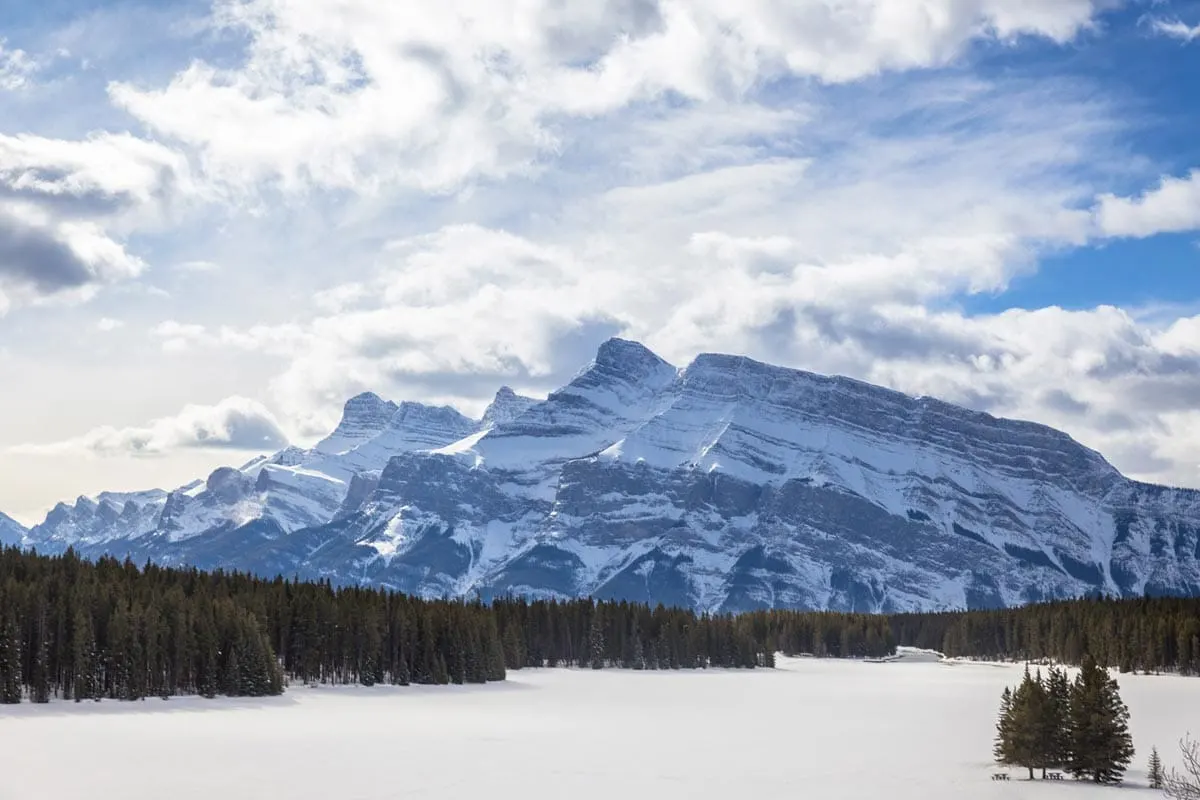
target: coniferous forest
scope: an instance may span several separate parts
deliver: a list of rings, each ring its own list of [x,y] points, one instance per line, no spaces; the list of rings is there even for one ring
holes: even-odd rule
[[[242,574],[167,568],[105,558],[93,563],[69,553],[49,558],[11,548],[0,553],[0,702],[127,699],[186,694],[252,696],[279,694],[287,683],[429,684],[480,683],[504,679],[507,668],[569,666],[657,669],[772,666],[774,658],[744,619],[620,602],[499,600],[487,605],[477,601],[424,600],[392,592],[360,588],[334,588],[330,584],[258,578]]]
[[[980,611],[898,615],[891,617],[891,631],[899,644],[938,650],[949,656],[997,660],[1050,660],[1079,666],[1088,655],[1103,666],[1117,667],[1122,671],[1167,671],[1190,675],[1200,674],[1200,598],[1162,598],[1119,599],[1093,598],[1032,605],[1016,608]]]
[[[1088,655],[1104,666],[1200,673],[1200,599],[1081,600],[1006,610],[893,616],[776,610],[720,616],[626,602],[564,601],[503,598],[494,601],[426,600],[384,590],[144,565],[107,557],[91,563],[69,552],[53,558],[11,548],[0,552],[0,702],[127,699],[186,694],[250,696],[276,694],[293,683],[422,684],[477,683],[504,679],[507,670],[535,667],[662,669],[773,667],[775,653],[861,658],[890,655],[898,644],[941,650],[949,655],[997,659],[1051,659],[1078,665]]]

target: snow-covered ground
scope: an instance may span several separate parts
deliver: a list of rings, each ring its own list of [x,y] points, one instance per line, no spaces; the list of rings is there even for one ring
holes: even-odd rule
[[[266,798],[359,800],[562,797],[577,800],[808,798],[920,799],[1069,797],[1075,800],[1104,797],[1159,796],[1149,790],[1128,791],[1065,783],[991,782],[990,747],[999,692],[1020,677],[1021,667],[908,659],[886,664],[786,658],[777,670],[656,673],[561,670],[513,672],[508,682],[484,687],[291,689],[284,697],[256,701],[183,699],[120,703],[0,707],[0,800],[163,800],[233,800]],[[1121,676],[1122,693],[1131,709],[1137,757],[1127,783],[1141,788],[1150,745],[1156,744],[1168,764],[1175,762],[1176,742],[1190,728],[1200,735],[1200,678]]]

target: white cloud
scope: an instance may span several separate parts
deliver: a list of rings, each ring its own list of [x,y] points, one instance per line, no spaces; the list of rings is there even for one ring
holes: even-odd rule
[[[1026,34],[1065,42],[1091,22],[1097,3],[1087,0],[855,0],[835,6],[816,1],[758,0],[737,4],[716,0],[629,0],[600,4],[563,4],[554,0],[466,0],[400,5],[361,0],[221,0],[212,23],[249,39],[243,63],[227,68],[197,60],[161,90],[116,83],[109,90],[114,101],[159,132],[196,148],[209,175],[247,191],[266,179],[290,191],[316,186],[365,192],[396,184],[433,192],[453,190],[479,179],[499,179],[535,171],[563,145],[560,127],[565,120],[593,118],[672,95],[696,102],[743,98],[762,83],[793,76],[840,84],[883,72],[946,65],[974,38],[1010,40]]]
[[[1151,24],[1154,31],[1160,34],[1186,42],[1190,42],[1200,37],[1200,25],[1190,26],[1178,20],[1151,19]]]
[[[121,238],[130,231],[162,219],[189,178],[185,159],[164,147],[126,134],[99,134],[83,140],[60,140],[31,135],[0,135],[0,299],[0,308],[13,302],[34,302],[50,298],[78,298],[90,296],[97,287],[135,277],[146,268],[142,259],[127,250]]]
[[[222,44],[248,45],[211,61],[197,60],[165,82],[113,83],[108,96],[180,152],[129,136],[10,144],[8,173],[0,138],[0,191],[29,229],[91,258],[74,289],[35,286],[25,274],[22,303],[126,278],[147,268],[124,242],[180,196],[217,201],[192,247],[173,252],[164,280],[181,303],[151,332],[163,374],[192,375],[217,362],[252,378],[219,393],[262,393],[290,434],[323,434],[348,394],[365,389],[475,409],[503,382],[544,390],[562,384],[613,333],[639,338],[679,364],[702,350],[741,351],[765,360],[854,376],[988,410],[1058,424],[1140,476],[1200,484],[1191,452],[1198,448],[1196,319],[1145,321],[1116,308],[968,314],[955,307],[964,295],[1000,295],[1045,254],[1106,238],[1196,227],[1195,177],[1169,178],[1137,198],[1096,192],[1145,177],[1124,147],[1125,120],[1093,86],[1051,79],[977,79],[965,69],[939,73],[978,39],[1009,44],[1025,34],[1064,42],[1090,26],[1101,3],[1079,0],[859,0],[844,2],[621,0],[597,5],[536,0],[391,4],[357,0],[218,0],[213,21]],[[56,452],[167,452],[189,446],[196,426],[173,419],[130,430],[104,429],[56,446]],[[167,383],[156,371],[139,389]]]
[[[106,457],[123,456],[164,456],[182,449],[211,448],[271,451],[286,445],[287,440],[274,416],[258,401],[236,396],[224,399],[215,405],[187,405],[177,415],[154,420],[144,427],[115,428],[108,426],[100,427],[72,439],[45,444],[24,444],[7,448],[11,454],[47,456],[81,454]]]
[[[1103,235],[1115,237],[1148,237],[1159,233],[1182,232],[1200,228],[1200,170],[1194,170],[1185,178],[1163,177],[1158,186],[1137,197],[1122,197],[1106,194],[1099,197],[1095,213],[1098,228]]]
[[[31,77],[36,69],[36,65],[23,50],[7,48],[5,39],[0,38],[0,91],[14,91],[25,88],[29,85]]]
[[[603,337],[619,333],[639,338],[678,363],[703,350],[746,352],[769,361],[850,374],[995,410],[1065,420],[1089,436],[1085,421],[1037,404],[1063,372],[1055,360],[1080,357],[1069,349],[1035,358],[1038,341],[1014,338],[1011,317],[981,318],[931,310],[962,294],[1001,292],[1045,251],[1086,243],[1092,231],[1091,190],[1078,169],[1104,150],[1112,126],[1108,108],[1044,86],[1003,87],[968,81],[933,79],[888,91],[887,102],[871,105],[873,119],[835,117],[818,102],[800,116],[756,115],[770,135],[833,143],[810,155],[765,155],[751,143],[761,134],[751,126],[715,135],[689,112],[673,127],[670,117],[605,123],[603,147],[618,147],[623,164],[645,165],[608,183],[574,185],[570,199],[535,233],[456,223],[392,241],[377,258],[377,273],[326,290],[314,300],[318,316],[281,325],[165,326],[159,333],[166,347],[235,348],[279,359],[283,366],[269,387],[273,405],[298,435],[322,433],[347,395],[368,388],[398,397],[452,402],[473,411],[503,382],[548,390],[568,379]],[[1074,318],[1076,346],[1105,339],[1079,329],[1112,326],[1108,316]],[[667,168],[653,166],[664,139],[690,158]],[[921,115],[922,128],[896,130],[896,120]],[[1019,380],[1028,385],[1029,405],[1012,400]],[[631,133],[654,125],[658,134],[643,141]],[[1119,404],[1112,398],[1087,400],[1098,410]],[[507,191],[497,202],[521,202]]]
[[[97,330],[101,332],[110,332],[118,329],[124,326],[124,322],[120,320],[106,317],[103,317],[97,323]]]
[[[173,320],[168,320],[159,324],[151,331],[152,335],[161,340],[161,346],[164,351],[176,353],[185,351],[194,344],[204,341],[207,331],[202,325],[180,323]]]

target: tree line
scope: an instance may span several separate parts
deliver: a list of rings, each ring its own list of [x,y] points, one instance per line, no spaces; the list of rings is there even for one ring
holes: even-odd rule
[[[1198,672],[1200,600],[1081,600],[1005,610],[891,616],[778,610],[716,615],[630,602],[501,598],[487,604],[474,600],[428,600],[388,591],[225,572],[169,568],[106,557],[90,563],[72,552],[50,557],[11,548],[0,551],[0,702],[144,698],[184,694],[253,696],[279,693],[288,683],[428,684],[501,681],[510,669],[560,666],[639,669],[746,668],[774,666],[774,653],[854,658],[887,656],[900,644],[943,650],[947,655],[1007,659],[1050,659],[1077,664],[1088,654],[1102,665]]]
[[[1103,666],[1118,667],[1122,672],[1143,671],[1168,671],[1188,675],[1200,674],[1200,598],[1085,598],[1006,609],[899,615],[890,617],[893,637],[901,644],[938,650],[949,656],[999,660],[1050,660],[1079,666],[1088,655]]]
[[[52,557],[10,548],[0,551],[0,702],[126,699],[189,694],[247,696],[278,694],[289,683],[425,684],[478,683],[505,679],[507,669],[561,666],[640,669],[745,668],[774,666],[774,654],[756,628],[742,618],[621,602],[566,601],[501,598],[487,605],[477,600],[427,600],[389,591],[276,578],[269,580],[235,572],[177,569],[116,559],[82,560],[72,551]]]

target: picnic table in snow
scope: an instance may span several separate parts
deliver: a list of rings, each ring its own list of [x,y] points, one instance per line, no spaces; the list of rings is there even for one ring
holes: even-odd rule
[[[990,776],[992,780],[1002,780],[1006,781],[1009,780],[1009,775],[1006,773],[994,773]]]
[[[1051,780],[1064,780],[1064,775],[1060,772],[1051,772],[1046,776]]]

